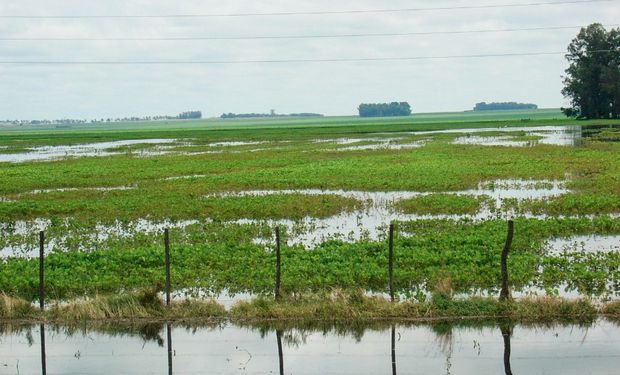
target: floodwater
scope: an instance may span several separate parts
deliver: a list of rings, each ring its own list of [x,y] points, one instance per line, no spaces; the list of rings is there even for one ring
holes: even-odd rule
[[[537,137],[535,140],[525,141],[514,140],[512,136],[473,136],[468,132],[467,136],[457,138],[453,143],[456,144],[468,144],[490,146],[509,146],[518,147],[533,146],[539,144],[544,144],[564,146],[574,146],[581,143],[581,131],[579,127],[532,127],[520,129],[528,136]],[[498,131],[515,132],[519,128],[508,128],[511,130],[501,129],[495,129]],[[485,133],[484,132],[473,132],[475,133]]]
[[[615,323],[601,319],[590,325],[525,326],[508,323],[488,323],[471,326],[450,324],[418,325],[390,322],[375,323],[371,326],[358,325],[333,327],[326,323],[315,322],[314,327],[295,327],[237,326],[226,322],[209,326],[182,326],[166,324],[118,325],[104,325],[75,329],[42,325],[20,326],[3,326],[0,335],[0,374],[270,374],[348,374],[442,374],[475,375],[481,374],[574,375],[616,375],[620,358],[620,327]]]
[[[464,136],[456,139],[451,143],[456,144],[475,145],[492,146],[501,146],[520,147],[524,147],[531,143],[530,141],[518,141],[509,136],[497,136],[493,137],[491,136],[487,137],[477,136]]]
[[[291,194],[332,195],[355,199],[362,202],[362,206],[355,210],[324,218],[306,217],[299,220],[284,219],[280,220],[265,220],[241,218],[223,224],[258,225],[281,226],[287,228],[287,245],[302,245],[308,248],[312,248],[327,240],[336,239],[351,242],[362,240],[378,240],[384,238],[389,223],[393,221],[406,221],[438,218],[482,220],[512,215],[499,210],[504,199],[541,199],[558,196],[570,192],[565,186],[565,181],[553,180],[496,180],[484,182],[474,189],[451,192],[449,194],[489,197],[489,206],[472,215],[440,215],[406,214],[398,211],[394,205],[401,200],[431,194],[427,192],[405,191],[379,192],[310,189],[288,190],[256,190],[225,193],[210,195],[205,197],[257,196]],[[97,226],[86,242],[91,245],[104,241],[110,237],[131,237],[141,234],[161,233],[165,227],[182,228],[199,223],[196,219],[174,222],[156,222],[143,219],[128,223],[101,224]],[[29,222],[23,221],[0,224],[0,231],[6,236],[34,236],[38,231],[47,229],[51,224],[51,220],[40,219]],[[37,247],[32,244],[27,245],[21,244],[5,244],[0,250],[0,257],[14,256],[27,257],[39,256]],[[48,251],[63,250],[63,239],[50,238],[47,245]],[[273,244],[274,238],[256,238],[255,243],[266,244]]]
[[[344,151],[367,150],[405,150],[424,146],[425,141],[406,142],[406,137],[412,135],[429,135],[450,133],[466,135],[456,139],[453,143],[458,144],[492,145],[497,146],[524,146],[542,144],[569,146],[579,145],[584,138],[591,137],[598,132],[611,128],[618,129],[617,124],[607,126],[547,126],[450,129],[433,131],[419,131],[392,133],[371,133],[369,137],[322,139],[314,139],[311,143],[334,144],[338,147],[333,150]],[[237,146],[260,145],[271,143],[266,141],[230,141],[212,142],[205,145],[207,150],[190,152],[174,151],[175,147],[193,145],[186,140],[170,139],[135,139],[74,145],[44,146],[34,147],[24,152],[10,153],[0,153],[0,162],[18,163],[32,161],[48,161],[66,158],[106,156],[119,154],[124,151],[114,150],[119,147],[135,145],[153,145],[149,148],[130,151],[136,156],[145,157],[163,155],[174,153],[193,155],[208,154],[228,152],[237,153],[263,151],[267,148],[260,148],[249,150],[229,150]],[[514,140],[509,135],[489,136],[480,135],[489,132],[521,132],[528,136],[535,136],[537,140],[527,141]],[[390,135],[386,137],[377,137],[377,135]],[[222,148],[224,149],[208,150],[212,148]],[[8,148],[3,145],[2,150]]]
[[[432,215],[406,214],[396,210],[394,204],[401,200],[431,194],[427,192],[404,191],[376,192],[310,189],[290,190],[259,190],[235,192],[216,195],[211,195],[216,197],[232,196],[292,194],[325,195],[335,195],[347,198],[353,198],[365,203],[361,209],[350,212],[345,212],[326,218],[305,218],[300,221],[286,220],[267,220],[270,226],[280,225],[286,227],[289,234],[287,241],[288,245],[302,245],[310,249],[327,240],[334,239],[354,242],[362,239],[377,240],[383,237],[390,222],[395,221],[408,221],[421,219],[448,218],[454,219],[469,218],[476,220],[488,219],[498,215],[495,210],[500,208],[503,199],[542,199],[561,195],[568,192],[564,181],[542,180],[498,180],[482,183],[475,189],[451,192],[449,194],[476,196],[489,196],[494,204],[493,210],[489,207],[473,215]],[[237,224],[265,223],[265,220],[247,219],[236,219]],[[272,242],[271,238],[266,239],[256,239],[257,243]]]
[[[620,235],[579,235],[566,238],[557,238],[549,241],[546,246],[546,250],[551,254],[559,254],[563,252],[576,252],[580,251],[591,252],[611,252],[613,251],[620,252]]]
[[[346,147],[341,147],[336,150],[340,151],[344,151],[367,150],[405,150],[409,149],[418,148],[424,146],[424,142],[399,143],[395,143],[388,141],[387,142],[383,142],[368,144],[348,146]]]
[[[208,146],[213,147],[230,147],[239,146],[252,145],[256,145],[268,143],[269,142],[263,141],[224,141],[220,142],[217,142],[209,143]]]
[[[44,189],[36,189],[31,191],[27,193],[19,194],[20,196],[24,194],[43,194],[57,192],[85,191],[118,191],[131,190],[136,188],[136,186],[115,186],[111,187],[94,187],[72,188],[66,188]]]
[[[585,126],[544,126],[522,127],[501,127],[479,128],[451,129],[428,131],[419,131],[395,133],[376,133],[381,134],[425,135],[444,134],[465,134],[465,136],[457,138],[454,142],[456,144],[469,144],[493,146],[514,146],[518,147],[531,146],[542,144],[564,146],[576,146],[581,144],[584,138],[589,138],[604,130],[613,129],[617,130],[620,129],[620,125],[589,125]],[[527,136],[537,137],[538,139],[530,141],[518,141],[507,135],[491,136],[486,136],[480,135],[488,132],[505,132],[509,133],[522,132]]]
[[[120,152],[112,150],[115,148],[132,145],[147,144],[157,145],[175,143],[179,141],[176,139],[138,139],[136,140],[125,140],[74,145],[47,146],[35,147],[30,149],[26,152],[16,153],[0,153],[0,162],[10,162],[15,163],[31,161],[44,161],[55,160],[70,157],[105,156],[119,154]]]

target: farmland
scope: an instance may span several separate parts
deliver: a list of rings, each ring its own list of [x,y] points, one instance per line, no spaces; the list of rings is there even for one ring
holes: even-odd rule
[[[287,295],[361,290],[368,293],[387,293],[387,225],[396,222],[394,282],[399,299],[422,303],[438,293],[451,296],[496,295],[499,287],[499,260],[508,218],[515,219],[515,236],[508,265],[514,294],[613,299],[620,293],[620,217],[620,143],[612,141],[619,130],[613,121],[575,121],[561,118],[556,110],[432,114],[393,118],[343,118],[180,121],[81,125],[70,128],[0,126],[0,247],[4,256],[0,271],[0,290],[10,296],[30,301],[36,299],[38,287],[37,233],[44,229],[46,236],[46,294],[50,302],[161,286],[163,282],[163,228],[170,227],[173,289],[176,296],[261,295],[272,293],[274,274],[274,226],[283,228],[282,287]]]

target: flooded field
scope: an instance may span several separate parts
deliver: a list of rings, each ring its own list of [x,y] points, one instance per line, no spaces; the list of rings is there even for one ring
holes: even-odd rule
[[[2,374],[108,374],[112,373],[151,374],[178,374],[197,373],[220,374],[456,374],[469,375],[480,374],[577,375],[585,374],[600,375],[615,374],[620,360],[620,343],[617,324],[603,319],[590,324],[576,325],[525,326],[508,323],[474,323],[470,326],[445,323],[434,325],[416,325],[386,322],[370,325],[331,327],[316,321],[316,328],[243,326],[226,323],[203,326],[158,324],[125,326],[121,325],[85,326],[77,329],[58,326],[2,326],[0,351]]]
[[[421,301],[432,297],[437,288],[448,288],[450,296],[497,296],[499,254],[506,239],[506,219],[515,220],[515,233],[510,256],[511,282],[515,296],[547,295],[608,301],[620,294],[619,268],[620,202],[618,198],[618,144],[607,140],[617,127],[589,128],[585,126],[488,126],[462,124],[463,128],[429,127],[376,126],[361,128],[303,128],[293,131],[193,131],[170,134],[155,133],[150,138],[93,142],[90,137],[80,144],[62,145],[58,139],[46,146],[40,139],[10,144],[0,152],[5,157],[35,157],[1,164],[6,183],[0,185],[0,256],[4,266],[0,286],[29,301],[36,294],[38,257],[40,252],[39,231],[44,231],[44,253],[50,298],[67,299],[161,285],[163,230],[170,229],[174,300],[195,296],[215,297],[227,307],[239,300],[272,293],[274,276],[275,228],[279,229],[284,262],[283,285],[288,292],[320,292],[333,289],[360,290],[367,295],[385,296],[388,225],[396,224],[394,244],[396,289],[400,299]]]
[[[116,148],[135,145],[161,145],[179,142],[175,139],[138,139],[136,140],[127,140],[76,145],[46,146],[34,147],[25,152],[11,153],[0,153],[0,162],[10,162],[15,163],[33,161],[43,161],[56,160],[66,158],[84,157],[105,156],[121,153],[113,150]]]
[[[285,227],[290,234],[287,239],[288,245],[302,245],[310,249],[327,240],[336,239],[351,242],[358,241],[362,239],[375,240],[385,237],[385,232],[390,222],[445,218],[457,220],[463,219],[482,220],[501,217],[511,217],[511,212],[502,211],[502,202],[506,200],[541,199],[559,196],[568,192],[565,181],[536,180],[499,180],[480,183],[476,189],[452,192],[448,194],[458,196],[484,197],[488,203],[472,214],[413,214],[403,213],[395,205],[403,200],[421,196],[428,196],[429,192],[400,191],[382,192],[307,189],[289,190],[254,190],[214,194],[205,197],[212,198],[255,196],[274,196],[298,194],[315,196],[319,195],[336,196],[355,199],[361,203],[359,209],[324,218],[306,217],[300,220],[264,220],[240,218],[229,223],[244,225],[250,224]],[[199,223],[196,219],[177,222],[163,222],[159,223],[148,220],[138,220],[130,223],[100,224],[92,234],[90,242],[104,240],[113,235],[121,237],[131,237],[140,234],[162,233],[164,227],[181,228]],[[47,229],[51,222],[44,220],[30,222],[20,221],[0,229],[9,236],[25,236]],[[26,251],[6,246],[0,249],[1,255],[37,256],[37,249]],[[49,244],[49,251],[62,250],[64,241],[60,238],[59,242]],[[55,191],[74,191],[79,189],[34,190],[29,194],[40,194]],[[132,187],[91,188],[89,189],[107,191],[128,189]],[[273,242],[273,237],[254,239],[259,243]],[[174,179],[206,177],[198,175],[178,177]],[[544,217],[530,214],[529,217]]]
[[[382,136],[318,139],[310,140],[310,143],[328,145],[339,151],[388,150],[406,150],[425,146],[425,141],[408,141],[409,136],[430,136],[442,134],[465,134],[455,139],[453,143],[470,145],[522,147],[540,144],[568,146],[576,146],[581,144],[584,138],[590,138],[602,131],[610,129],[617,130],[618,126],[551,126],[472,128],[394,133],[375,133]],[[196,150],[196,146],[190,140],[172,139],[137,139],[73,145],[45,146],[34,147],[22,152],[11,152],[7,145],[0,148],[0,163],[5,162],[17,163],[33,161],[49,161],[67,158],[111,156],[128,152],[137,156],[157,156],[173,154],[199,155],[224,153],[255,152],[273,149],[274,144],[269,147],[252,149],[237,149],[238,147],[262,145],[268,146],[271,142],[267,141],[219,141],[205,144],[206,150]],[[509,133],[517,133],[532,139],[520,140]],[[507,135],[484,136],[485,133],[506,133]],[[137,149],[126,148],[130,146],[141,146]],[[188,146],[191,150],[182,150]],[[286,143],[290,141],[280,141]]]

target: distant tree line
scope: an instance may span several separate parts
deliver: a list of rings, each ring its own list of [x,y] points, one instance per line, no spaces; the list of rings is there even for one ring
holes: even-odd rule
[[[124,122],[145,121],[175,120],[178,119],[182,120],[189,119],[199,119],[203,117],[201,111],[187,111],[181,113],[176,116],[162,115],[140,117],[136,116],[129,117],[90,119],[91,120],[81,119],[64,119],[46,120],[48,119],[40,120],[8,120],[0,121],[0,123],[15,125],[65,125],[104,123]]]
[[[392,102],[390,103],[363,103],[359,105],[358,110],[360,117],[374,117],[397,116],[407,116],[411,115],[411,106],[406,102]]]
[[[177,119],[201,119],[202,117],[202,112],[200,111],[188,111],[180,113],[177,117],[179,118]]]
[[[566,57],[570,65],[565,71],[563,95],[570,100],[571,106],[561,110],[569,117],[575,117],[581,119],[620,119],[620,28],[612,29],[608,32],[601,24],[595,23],[581,30],[569,45]]]
[[[223,119],[248,118],[262,118],[285,117],[323,117],[323,114],[313,113],[299,113],[281,114],[277,114],[273,112],[271,113],[238,113],[240,114],[232,113],[225,113],[220,116]]]
[[[497,110],[519,110],[534,109],[538,109],[538,105],[529,103],[505,102],[491,102],[493,103],[480,102],[475,105],[474,111]]]

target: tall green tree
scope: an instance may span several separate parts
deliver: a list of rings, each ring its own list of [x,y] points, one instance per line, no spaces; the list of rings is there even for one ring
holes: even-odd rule
[[[620,28],[607,31],[601,24],[595,23],[582,29],[569,45],[566,57],[570,64],[566,72],[562,93],[565,97],[570,99],[571,107],[562,109],[567,116],[587,119],[620,118]]]

